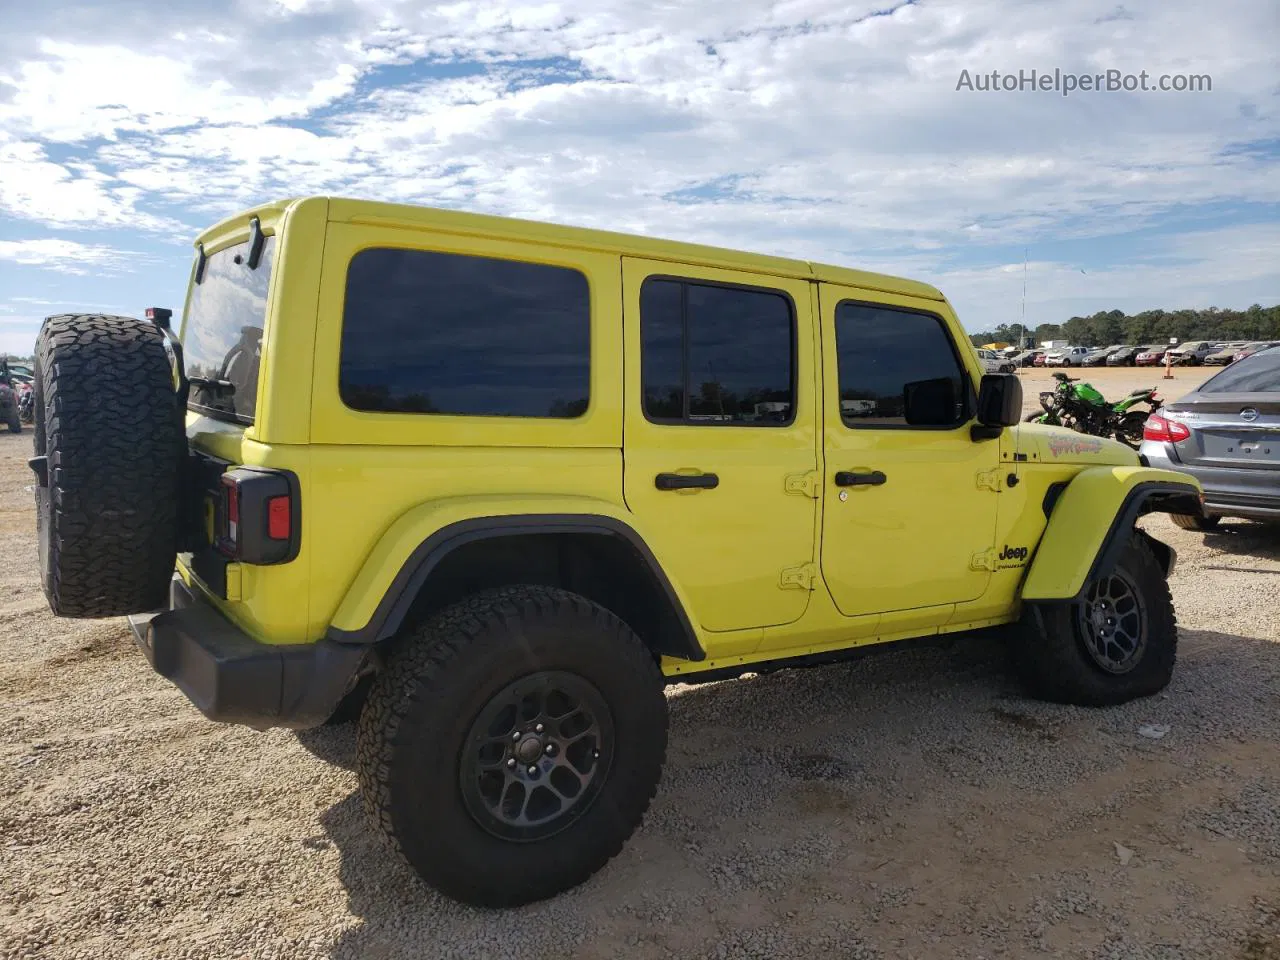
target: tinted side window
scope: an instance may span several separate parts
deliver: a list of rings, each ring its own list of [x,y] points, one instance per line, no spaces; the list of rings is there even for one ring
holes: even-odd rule
[[[845,301],[836,306],[835,329],[842,420],[850,427],[893,427],[898,426],[943,427],[957,426],[967,419],[968,401],[966,379],[947,330],[939,319],[931,315]]]
[[[570,268],[438,252],[375,248],[358,252],[348,268],[340,360],[340,395],[347,406],[364,411],[569,418],[585,413],[589,397],[590,304],[587,277]]]
[[[789,297],[774,291],[721,286],[682,280],[648,279],[641,289],[642,390],[645,415],[654,421],[706,424],[787,424],[794,419],[794,315]]]

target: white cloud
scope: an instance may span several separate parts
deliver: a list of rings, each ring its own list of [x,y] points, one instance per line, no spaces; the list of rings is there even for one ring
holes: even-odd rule
[[[86,274],[91,270],[115,272],[124,269],[137,260],[139,255],[107,246],[86,244],[55,238],[45,238],[17,241],[0,240],[0,261],[7,261],[21,265],[40,267],[69,274]],[[50,301],[36,298],[11,297],[12,302],[43,304]]]
[[[0,216],[80,229],[110,225],[185,243],[200,225],[264,199],[319,191],[427,203],[634,231],[866,266],[899,262],[913,272],[990,290],[1009,245],[1186,229],[1196,212],[1280,203],[1274,0],[1242,0],[1225,8],[1186,0],[1128,2],[1121,17],[1113,0],[886,3],[882,0],[757,0],[680,7],[624,0],[543,2],[507,10],[468,0],[442,5],[406,0],[272,0],[224,9],[147,0],[75,1],[55,12],[30,4],[13,12],[0,48]],[[1209,72],[1214,90],[1207,94],[974,93],[955,90],[960,70]],[[1226,292],[1214,251],[1200,250],[1173,275],[1141,260],[1139,245],[1116,268],[1115,295],[1165,298],[1171,278]],[[1064,279],[1057,296],[1077,297]]]

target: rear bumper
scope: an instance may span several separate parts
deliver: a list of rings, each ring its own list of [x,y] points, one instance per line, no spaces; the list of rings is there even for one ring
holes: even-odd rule
[[[1171,457],[1167,443],[1155,441],[1143,441],[1138,452],[1151,467],[1174,470],[1191,475],[1201,483],[1204,495],[1203,512],[1208,516],[1229,516],[1260,520],[1280,520],[1280,472],[1257,469],[1236,469],[1185,465]]]
[[[136,642],[155,671],[175,684],[208,719],[263,729],[277,726],[298,729],[315,726],[327,720],[347,691],[353,687],[371,651],[366,645],[336,643],[325,638],[313,644],[269,645],[254,640],[176,576],[172,582],[169,609],[128,617]]]

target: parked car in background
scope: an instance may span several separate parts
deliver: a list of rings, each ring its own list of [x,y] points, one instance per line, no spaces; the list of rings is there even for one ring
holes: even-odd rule
[[[1107,357],[1117,350],[1122,349],[1119,345],[1113,345],[1111,346],[1094,348],[1083,357],[1080,364],[1082,366],[1100,366],[1105,364]]]
[[[986,373],[1013,373],[1015,368],[1012,362],[996,351],[982,348],[976,348],[977,353]]]
[[[1043,351],[1035,350],[1026,350],[1018,353],[1011,358],[1011,361],[1015,367],[1020,368],[1033,366],[1036,357],[1043,357]]]
[[[19,387],[4,358],[0,358],[0,424],[6,425],[11,432],[21,432]]]
[[[1135,364],[1141,366],[1150,366],[1164,364],[1165,356],[1169,349],[1169,345],[1154,344],[1145,347],[1135,357]]]
[[[1213,341],[1191,341],[1178,345],[1168,351],[1174,364],[1195,366],[1203,363],[1206,357],[1220,349],[1220,344]]]
[[[1046,365],[1047,352],[1037,352],[1033,358],[1032,363],[1033,367],[1042,367]]]
[[[1105,362],[1107,366],[1133,366],[1135,363],[1136,356],[1147,348],[1140,346],[1132,346],[1124,345],[1112,353],[1107,357]]]
[[[1205,491],[1200,514],[1173,516],[1174,522],[1186,529],[1209,530],[1217,526],[1223,516],[1280,521],[1280,347],[1272,347],[1247,356],[1209,378],[1195,390],[1175,402],[1165,405],[1147,419],[1139,453],[1146,465],[1188,472],[1200,481]]]
[[[1280,345],[1280,341],[1255,341],[1247,344],[1241,348],[1233,355],[1232,362],[1238,361],[1254,354],[1278,345]]]
[[[1045,359],[1045,366],[1061,366],[1068,367],[1081,365],[1084,357],[1090,352],[1089,348],[1078,346],[1071,346],[1049,351]]]
[[[1207,365],[1225,365],[1232,362],[1236,353],[1240,351],[1248,343],[1245,341],[1220,342],[1218,350],[1207,355],[1203,362]]]

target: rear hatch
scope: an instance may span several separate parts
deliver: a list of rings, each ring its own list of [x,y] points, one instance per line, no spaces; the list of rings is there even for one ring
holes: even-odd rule
[[[267,313],[267,301],[277,239],[274,235],[263,238],[260,259],[250,267],[251,242],[247,240],[209,253],[193,278],[181,335],[185,371],[191,383],[188,401],[188,435],[192,453],[187,481],[186,539],[190,568],[219,598],[228,598],[226,574],[228,558],[218,545],[225,544],[237,518],[222,476],[244,462],[245,431],[254,424],[257,407],[262,342]]]
[[[1168,418],[1185,423],[1191,435],[1175,445],[1179,459],[1188,465],[1269,470],[1280,470],[1280,351],[1270,351],[1237,362],[1209,380],[1196,391],[1165,409]]]

